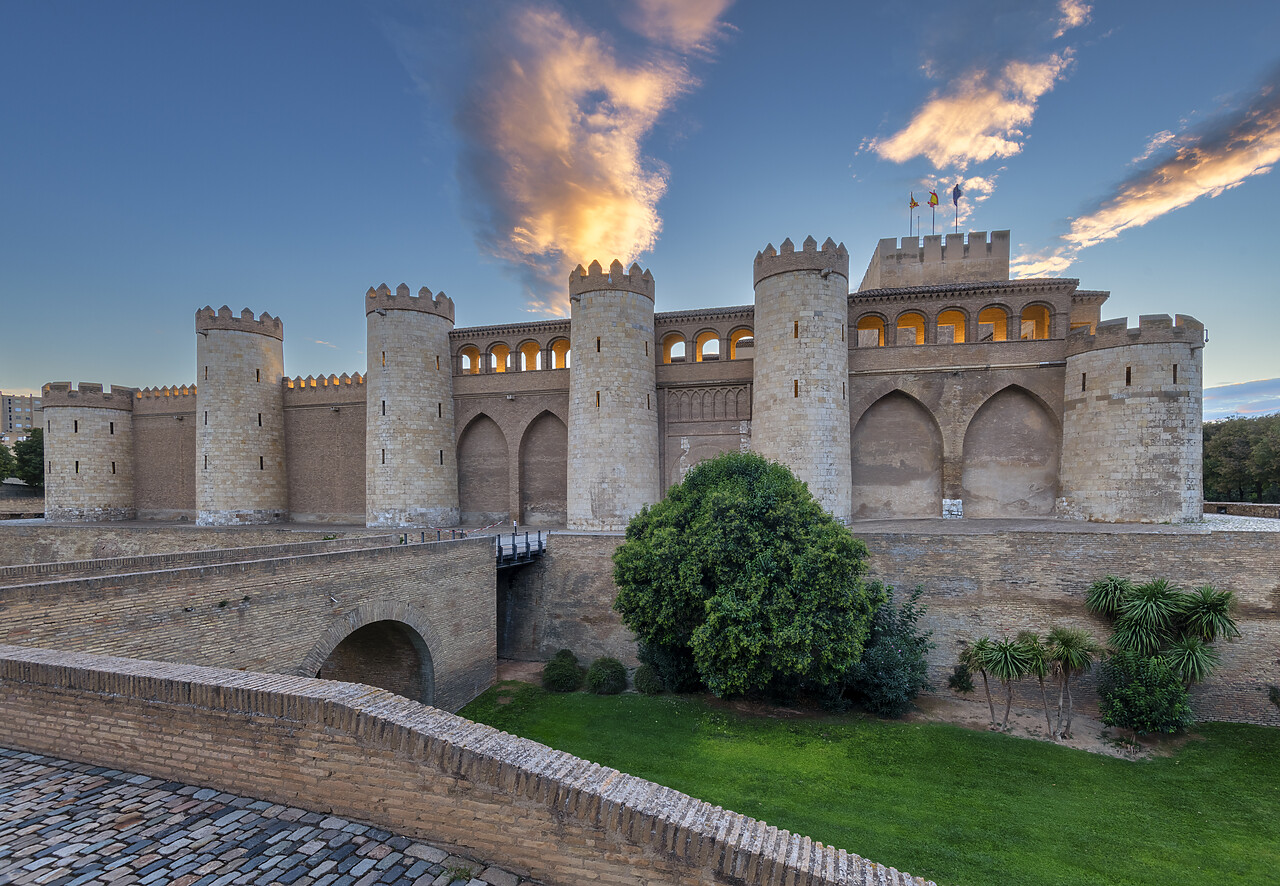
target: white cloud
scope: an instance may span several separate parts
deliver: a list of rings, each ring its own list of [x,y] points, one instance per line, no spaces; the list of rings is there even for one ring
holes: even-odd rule
[[[1025,138],[1024,128],[1032,122],[1039,101],[1070,68],[1072,61],[1070,49],[1037,63],[1016,60],[1007,62],[994,76],[985,71],[977,71],[953,83],[948,91],[934,93],[915,114],[907,126],[889,138],[871,140],[870,147],[884,158],[900,164],[916,156],[925,156],[939,169],[950,167],[963,170],[972,163],[1015,155],[1021,151]]]
[[[1054,35],[1055,39],[1062,37],[1069,30],[1083,25],[1089,22],[1092,9],[1090,5],[1079,0],[1060,0],[1059,5],[1060,18],[1057,31]]]
[[[1090,213],[1073,219],[1063,244],[1050,251],[1017,261],[1021,276],[1062,271],[1071,264],[1081,250],[1119,236],[1125,230],[1143,225],[1205,197],[1211,198],[1243,184],[1248,178],[1268,173],[1280,159],[1280,69],[1276,70],[1249,103],[1181,136],[1164,140],[1173,147],[1172,153],[1148,165],[1123,182]]]
[[[575,24],[558,8],[548,5],[518,6],[495,22],[486,39],[504,48],[490,56],[458,118],[469,147],[463,164],[481,221],[480,241],[490,252],[520,268],[530,294],[530,309],[562,314],[568,311],[566,279],[571,267],[597,259],[607,266],[615,257],[627,264],[653,247],[662,227],[657,205],[667,188],[666,167],[643,152],[643,141],[675,99],[697,84],[680,55],[658,49],[645,52],[631,65],[606,39]],[[706,45],[718,29],[717,17],[729,3],[706,0],[685,6],[670,0],[646,0],[628,21],[649,37],[683,48]]]

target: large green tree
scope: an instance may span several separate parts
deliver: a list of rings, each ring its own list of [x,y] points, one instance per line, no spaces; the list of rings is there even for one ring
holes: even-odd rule
[[[762,690],[786,693],[805,686],[826,689],[839,682],[861,655],[880,593],[865,583],[867,548],[819,506],[805,485],[786,468],[750,453],[727,453],[697,465],[662,501],[638,514],[628,526],[625,543],[616,551],[614,575],[619,591],[614,606],[654,659],[667,658],[689,663],[712,693],[723,696]]]
[[[1251,418],[1236,418],[1204,424],[1203,435],[1204,494],[1208,501],[1280,502],[1280,415]]]
[[[33,487],[44,488],[44,458],[43,433],[41,429],[32,429],[30,436],[25,440],[17,442],[14,447],[14,452],[16,459],[16,467],[13,475]]]
[[[6,444],[0,443],[0,480],[6,479],[13,476],[16,468],[16,458],[12,452]]]

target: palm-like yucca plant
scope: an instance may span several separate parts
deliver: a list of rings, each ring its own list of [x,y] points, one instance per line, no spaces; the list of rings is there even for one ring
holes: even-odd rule
[[[1158,579],[1133,587],[1122,601],[1111,644],[1117,649],[1134,651],[1145,656],[1155,655],[1175,637],[1178,624],[1189,603],[1189,595],[1166,579]]]
[[[1210,643],[1220,638],[1233,639],[1242,636],[1231,614],[1235,601],[1231,591],[1218,591],[1210,585],[1204,585],[1187,594],[1187,601],[1182,617],[1182,624],[1184,633]]]
[[[1050,631],[1047,638],[1050,658],[1058,675],[1060,689],[1057,720],[1054,731],[1058,732],[1062,724],[1063,694],[1066,696],[1066,722],[1060,733],[1063,737],[1070,735],[1073,706],[1070,684],[1072,677],[1085,673],[1092,669],[1093,664],[1105,654],[1105,648],[1084,629],[1055,626]]]
[[[1203,682],[1220,661],[1220,654],[1211,645],[1199,637],[1187,635],[1169,644],[1162,654],[1170,667],[1188,688],[1194,683]]]
[[[1005,685],[1007,692],[1006,708],[1001,728],[1006,729],[1012,703],[1013,683],[1027,675],[1030,665],[1030,655],[1021,643],[1016,640],[1004,638],[993,643],[986,658],[987,669]]]
[[[1047,731],[1052,739],[1053,729],[1049,714],[1045,681],[1052,668],[1052,662],[1049,652],[1049,648],[1037,633],[1029,631],[1020,631],[1017,636],[1017,642],[1021,644],[1027,653],[1028,657],[1028,668],[1027,673],[1036,677],[1039,684],[1046,721]]]
[[[1086,593],[1085,606],[1087,610],[1108,618],[1114,618],[1118,616],[1125,599],[1133,588],[1132,583],[1128,580],[1109,575],[1092,583]]]
[[[960,661],[972,672],[976,671],[981,675],[985,694],[989,706],[991,726],[994,726],[996,721],[993,703],[989,687],[987,662],[995,644],[989,637],[985,636],[966,644],[960,655]]]

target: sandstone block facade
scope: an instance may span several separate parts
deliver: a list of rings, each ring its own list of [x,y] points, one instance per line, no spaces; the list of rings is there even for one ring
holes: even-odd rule
[[[840,520],[850,519],[852,494],[848,381],[848,252],[828,239],[820,251],[811,236],[797,253],[788,238],[776,253],[771,246],[755,257],[756,333],[753,394],[752,449],[768,459],[788,465],[828,512]]]
[[[264,312],[258,319],[247,308],[236,318],[225,305],[216,314],[207,306],[196,314],[198,383],[196,401],[196,500],[198,525],[225,525],[278,522],[288,518],[288,499],[283,416],[283,323]]]
[[[569,456],[568,475],[574,479],[567,494],[567,521],[570,529],[619,530],[645,505],[659,500],[657,389],[653,334],[654,285],[652,275],[633,264],[628,274],[615,259],[607,276],[597,261],[585,270],[580,266],[570,277],[571,320],[575,343],[570,383],[568,436]]]
[[[46,519],[56,522],[95,522],[133,519],[136,515],[133,469],[133,389],[117,387],[105,393],[102,385],[82,382],[76,390],[65,382],[46,385],[41,399],[51,407],[45,414]]]
[[[452,526],[458,524],[459,514],[452,375],[449,341],[454,315],[453,301],[443,293],[434,296],[425,287],[414,297],[403,283],[394,294],[385,286],[367,291],[366,300],[368,356],[365,463],[366,489],[365,517],[368,526]]]

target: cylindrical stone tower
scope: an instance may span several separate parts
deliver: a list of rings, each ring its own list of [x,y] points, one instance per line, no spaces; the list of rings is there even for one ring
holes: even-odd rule
[[[786,465],[802,480],[825,509],[838,519],[848,520],[851,514],[850,416],[848,402],[848,254],[843,244],[838,246],[828,238],[820,251],[813,237],[808,237],[798,253],[788,238],[777,252],[770,244],[754,261],[755,313],[755,345],[752,410],[752,449],[763,457]]]
[[[454,323],[454,302],[442,292],[435,296],[424,286],[415,298],[403,282],[393,294],[386,285],[368,290],[365,305],[367,324],[366,524],[371,527],[406,526],[433,527],[456,526],[460,519],[453,403],[453,383],[449,335]]]
[[[42,399],[46,424],[44,438],[45,476],[45,516],[50,522],[91,522],[133,519],[136,515],[133,482],[133,448],[132,417],[134,389],[117,387],[105,394],[102,385],[81,382],[77,391],[68,383],[51,383],[43,388]]]
[[[1068,337],[1062,438],[1060,515],[1102,522],[1182,522],[1202,519],[1202,373],[1203,325],[1191,317],[1178,315],[1176,326],[1167,315],[1140,316],[1138,329],[1129,329],[1125,318],[1100,323],[1092,334],[1087,328],[1072,331]]]
[[[656,359],[654,353],[654,281],[651,274],[634,263],[627,274],[616,259],[606,275],[596,260],[585,271],[580,264],[568,278],[571,309],[571,355],[568,451],[567,523],[570,529],[597,530],[621,530],[644,505],[656,502],[660,497],[656,395]]]
[[[264,312],[257,319],[247,307],[237,318],[225,304],[215,313],[210,306],[197,311],[196,482],[197,524],[209,526],[281,522],[287,519],[288,500],[285,455],[282,380],[284,376],[282,321]]]

